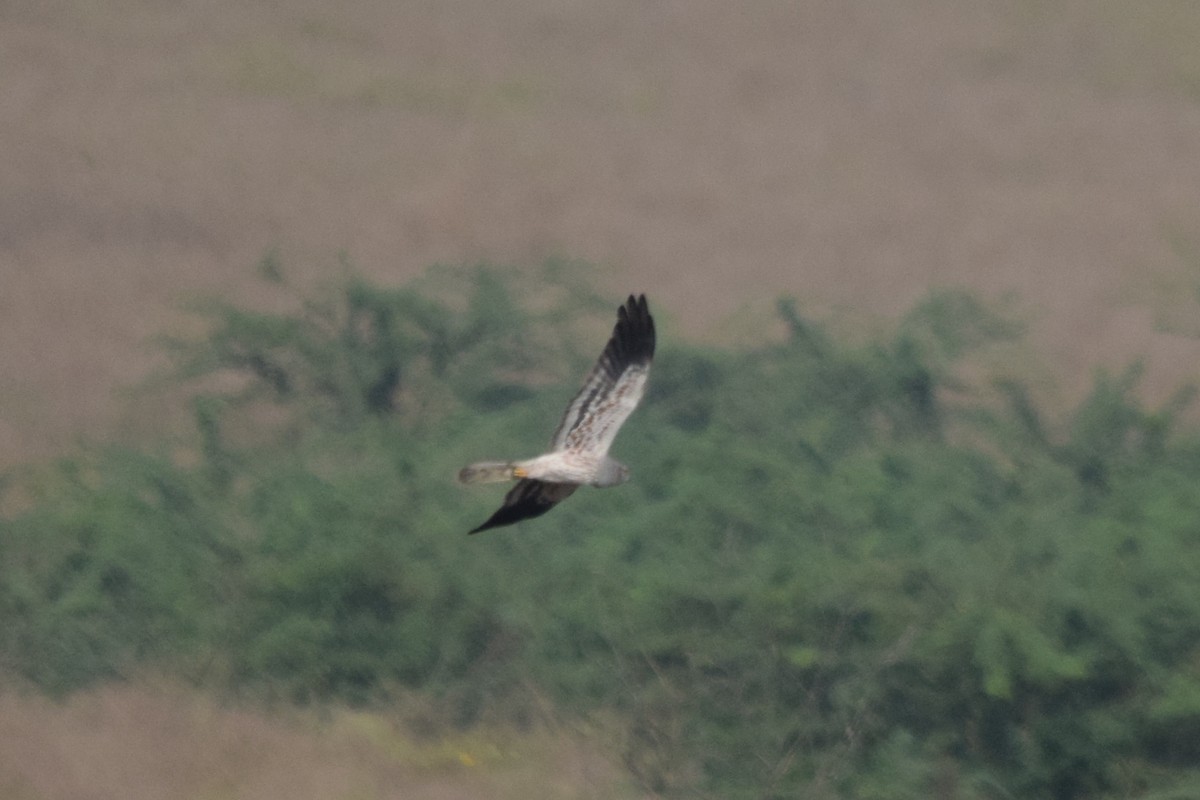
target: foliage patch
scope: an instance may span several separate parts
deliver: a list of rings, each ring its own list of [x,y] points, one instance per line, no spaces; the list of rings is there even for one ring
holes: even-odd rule
[[[663,339],[647,399],[615,446],[635,477],[619,490],[582,492],[538,522],[468,540],[463,534],[497,498],[454,485],[456,467],[479,458],[537,453],[593,355],[591,334],[611,313],[570,264],[548,264],[538,274],[444,267],[399,290],[351,278],[315,296],[289,290],[277,262],[263,272],[295,295],[291,313],[267,313],[214,302],[205,339],[172,343],[179,384],[190,387],[198,432],[185,453],[111,447],[65,460],[40,477],[26,509],[0,522],[0,665],[53,693],[156,666],[208,685],[297,702],[382,703],[395,690],[427,692],[461,725],[501,713],[520,723],[532,697],[549,697],[563,714],[621,719],[624,762],[646,787],[669,796],[1051,798],[1185,796],[1194,785],[1200,712],[1200,442],[1177,419],[1187,399],[1148,410],[1136,395],[1137,371],[1098,376],[1092,395],[1060,421],[1049,421],[1018,382],[997,385],[998,403],[976,397],[955,379],[964,357],[1018,330],[965,294],[931,296],[880,341],[848,344],[781,302],[785,339],[734,353]]]

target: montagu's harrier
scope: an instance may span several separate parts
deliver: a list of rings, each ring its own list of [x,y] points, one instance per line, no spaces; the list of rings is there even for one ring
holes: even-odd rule
[[[584,484],[599,487],[615,486],[629,479],[629,467],[606,455],[619,429],[635,408],[643,395],[655,346],[655,326],[644,295],[635,298],[631,295],[618,312],[618,320],[606,347],[576,396],[569,405],[552,439],[551,451],[535,458],[519,461],[473,463],[460,471],[458,480],[467,484],[519,480],[507,494],[500,508],[471,534],[544,514]]]

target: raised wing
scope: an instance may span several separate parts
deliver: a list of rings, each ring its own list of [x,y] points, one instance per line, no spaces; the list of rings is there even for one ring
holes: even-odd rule
[[[577,484],[552,483],[533,479],[522,479],[506,494],[502,506],[483,524],[468,533],[473,534],[492,528],[499,527],[544,514],[557,504],[568,497],[578,488]]]
[[[603,456],[608,450],[620,427],[636,407],[643,394],[655,348],[655,326],[644,295],[630,297],[618,311],[618,319],[611,337],[597,362],[587,376],[581,389],[568,407],[552,439],[552,449],[586,452],[597,457]]]

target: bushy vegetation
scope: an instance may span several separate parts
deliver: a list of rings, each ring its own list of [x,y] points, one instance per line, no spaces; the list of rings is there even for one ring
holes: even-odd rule
[[[878,342],[847,342],[780,303],[781,336],[739,353],[691,346],[670,336],[669,302],[655,306],[664,332],[648,398],[616,443],[636,479],[618,490],[582,492],[541,520],[467,539],[501,494],[455,486],[454,470],[473,459],[536,453],[611,324],[612,303],[596,299],[570,264],[552,264],[524,278],[489,269],[441,269],[400,290],[349,279],[313,298],[297,293],[288,314],[210,304],[211,331],[202,341],[174,342],[176,378],[193,402],[196,440],[140,450],[109,448],[76,457],[20,483],[23,510],[3,521],[0,557],[0,666],[54,693],[154,666],[206,684],[291,701],[383,702],[396,690],[428,693],[461,725],[498,712],[519,720],[534,697],[549,698],[560,714],[616,720],[624,761],[647,787],[664,795],[733,798],[1186,798],[1200,787],[1200,440],[1178,420],[1186,400],[1152,411],[1136,395],[1137,371],[1098,376],[1092,394],[1068,414],[1047,419],[1019,383],[1000,383],[988,400],[956,383],[956,366],[975,349],[1019,331],[963,294],[932,295]],[[289,291],[270,260],[263,273]]]

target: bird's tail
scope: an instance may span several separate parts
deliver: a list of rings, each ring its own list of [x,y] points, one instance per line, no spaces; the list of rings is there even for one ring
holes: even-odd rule
[[[458,479],[462,484],[491,483],[507,481],[515,478],[514,471],[516,465],[512,462],[487,461],[474,463],[462,469],[458,475]]]

